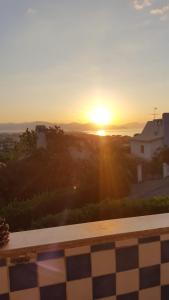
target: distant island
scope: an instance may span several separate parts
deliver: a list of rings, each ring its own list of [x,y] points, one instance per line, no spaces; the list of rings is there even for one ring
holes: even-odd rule
[[[119,125],[112,125],[102,126],[103,128],[95,124],[91,123],[80,123],[76,122],[68,123],[53,123],[40,121],[36,121],[34,122],[12,123],[0,123],[0,131],[3,132],[21,132],[26,130],[26,128],[29,128],[30,130],[34,130],[37,125],[42,125],[42,124],[49,127],[50,126],[58,125],[59,126],[65,131],[75,131],[80,132],[96,130],[102,129],[107,130],[123,130],[128,129],[126,130],[133,129],[138,129],[143,128],[144,124],[136,122]]]

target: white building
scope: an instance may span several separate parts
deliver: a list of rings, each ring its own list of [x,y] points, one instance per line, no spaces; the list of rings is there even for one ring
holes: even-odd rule
[[[138,134],[133,137],[131,143],[131,153],[137,157],[147,160],[151,160],[156,152],[160,149],[166,146],[169,147],[169,113],[164,113],[162,117],[162,119],[157,119],[152,121],[148,121],[143,130],[141,134]]]
[[[47,147],[46,132],[46,127],[43,125],[38,125],[36,126],[37,142],[37,149],[46,149]]]

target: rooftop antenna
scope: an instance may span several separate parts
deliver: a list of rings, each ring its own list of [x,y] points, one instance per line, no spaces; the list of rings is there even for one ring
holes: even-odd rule
[[[156,117],[160,115],[156,112],[158,112],[158,108],[156,107],[154,107],[154,111],[152,115],[153,116],[153,120],[156,120],[158,118]]]

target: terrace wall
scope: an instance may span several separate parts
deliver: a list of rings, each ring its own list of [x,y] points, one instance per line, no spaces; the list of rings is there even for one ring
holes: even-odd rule
[[[11,234],[11,239],[9,244],[0,251],[0,300],[90,300],[94,299],[111,300],[169,300],[169,214],[159,215],[122,219],[53,228],[16,233]]]

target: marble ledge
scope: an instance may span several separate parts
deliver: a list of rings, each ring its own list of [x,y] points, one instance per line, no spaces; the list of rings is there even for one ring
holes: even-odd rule
[[[138,238],[159,235],[169,233],[169,213],[165,214],[162,214],[143,216],[128,218],[109,220],[87,223],[57,227],[34,230],[11,233],[9,243],[4,247],[0,249],[0,257],[14,256],[19,255],[24,255],[28,253],[42,252],[48,250],[69,248],[82,246],[121,240],[132,238]]]

